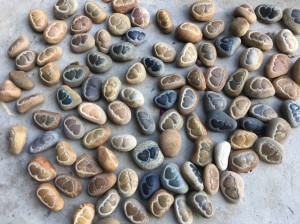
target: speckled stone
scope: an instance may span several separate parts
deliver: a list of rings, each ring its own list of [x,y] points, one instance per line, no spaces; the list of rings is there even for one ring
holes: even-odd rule
[[[204,91],[206,88],[206,81],[203,73],[201,69],[197,67],[193,67],[188,73],[186,78],[188,83],[194,88],[199,91]]]
[[[233,119],[227,115],[227,114],[220,110],[211,110],[207,116],[206,122],[207,126],[207,128],[211,130],[211,131],[220,132],[234,131],[237,127],[237,122]]]
[[[227,82],[224,87],[224,92],[227,96],[232,97],[236,97],[240,95],[248,78],[249,74],[249,72],[245,69],[241,68],[237,70],[228,78]]]
[[[287,55],[283,54],[275,54],[271,56],[267,63],[265,67],[265,76],[268,78],[276,78],[285,74],[288,73],[289,70],[291,66],[291,60]]]
[[[243,36],[242,40],[245,45],[250,47],[254,47],[258,48],[263,51],[268,51],[273,48],[273,42],[271,38],[267,35],[258,31],[250,30]]]
[[[241,176],[231,171],[226,171],[221,174],[220,184],[220,188],[223,195],[228,202],[233,203],[239,203],[244,197],[244,182]]]
[[[228,57],[232,56],[239,47],[241,44],[241,39],[238,37],[236,37],[228,35],[224,35],[217,37],[215,41],[215,46],[217,50],[218,54],[218,56],[227,57]]]
[[[207,136],[202,137],[204,138],[199,138],[195,141],[194,146],[194,150],[191,156],[191,162],[192,162],[197,165],[203,167],[212,162],[213,160],[213,144],[212,140]]]
[[[56,160],[59,165],[64,166],[70,166],[74,164],[77,158],[77,154],[76,153],[69,143],[65,141],[59,141],[55,148],[56,154]]]
[[[202,40],[203,35],[201,30],[196,24],[189,22],[183,22],[177,26],[175,34],[175,37],[179,40],[186,43],[196,43]]]
[[[184,195],[177,195],[174,202],[174,208],[176,217],[179,224],[192,224],[193,220],[193,213],[190,207],[188,206],[186,196]]]
[[[251,103],[250,99],[244,96],[238,96],[232,100],[230,107],[229,105],[228,114],[229,116],[236,120],[240,119],[246,115],[251,105]]]
[[[183,120],[182,116],[177,112],[179,111],[172,109],[168,109],[170,110],[165,111],[162,115],[159,120],[158,126],[160,131],[163,131],[167,129],[173,129],[180,130],[183,126]]]
[[[225,110],[227,106],[227,102],[225,98],[220,93],[216,93],[212,91],[207,91],[204,96],[203,102],[203,106],[206,113],[208,113],[212,110],[216,110],[215,109],[223,111]]]
[[[164,62],[166,63],[170,63],[174,61],[176,57],[176,51],[174,47],[166,43],[162,42],[159,42],[153,45],[153,54],[158,58]]]
[[[253,48],[249,48],[244,51],[243,52],[240,57],[239,61],[240,67],[247,69],[250,72],[255,71],[260,68],[261,65],[263,60],[263,53],[260,49],[252,47]]]
[[[233,150],[246,149],[251,148],[254,144],[258,137],[255,133],[249,131],[238,129],[231,134],[228,140],[229,144],[230,142],[231,147]]]
[[[208,218],[212,218],[215,214],[215,208],[208,196],[203,190],[202,192],[196,191],[192,191],[188,196],[188,202],[194,210],[196,212],[205,218],[210,219]]]
[[[112,60],[108,55],[98,52],[89,52],[87,55],[86,62],[91,71],[97,74],[102,73],[104,73],[108,71],[112,68]]]
[[[83,99],[91,102],[98,101],[101,96],[101,88],[102,84],[101,80],[98,76],[92,75],[91,75],[85,79],[81,87],[81,94]]]
[[[206,39],[214,39],[220,35],[220,34],[224,32],[225,28],[225,24],[223,20],[215,19],[213,20],[212,20],[205,25],[203,30],[203,34]]]
[[[217,143],[214,148],[214,155],[215,163],[218,169],[222,171],[226,170],[228,166],[228,160],[231,149],[231,147],[230,143],[226,141],[222,141],[222,142]]]
[[[259,21],[263,23],[269,24],[278,22],[282,18],[283,14],[282,10],[278,6],[266,4],[260,4],[255,8],[255,12],[258,20]]]
[[[172,108],[175,104],[177,100],[178,95],[176,91],[172,90],[165,90],[155,97],[154,98],[154,103],[155,103],[157,107],[164,109],[168,109]]]
[[[177,57],[176,63],[178,67],[183,68],[191,66],[196,63],[197,57],[197,50],[194,44],[190,43],[186,43],[180,52]]]
[[[109,54],[113,60],[119,62],[123,62],[130,61],[134,59],[136,49],[134,45],[128,42],[119,42],[121,43],[116,43],[111,46],[109,50]]]
[[[103,172],[103,170],[102,170],[94,157],[88,154],[84,153],[76,159],[76,161],[74,165],[74,168],[77,176],[84,179],[92,177]]]
[[[142,169],[148,170],[152,170],[158,167],[163,163],[164,157],[157,143],[153,141],[147,141],[138,145],[132,152],[133,159],[137,166],[138,166]]]
[[[300,9],[292,8],[286,8],[283,12],[283,18],[282,16],[283,22],[287,27],[289,29],[296,34],[300,35]]]
[[[130,0],[124,1],[116,0],[112,0],[111,3],[112,8],[115,12],[125,14],[129,12],[134,8],[137,6],[138,2],[138,0]]]
[[[44,95],[40,93],[36,93],[36,94],[31,95],[27,97],[20,99],[16,102],[16,107],[18,112],[21,113],[25,113],[32,109],[32,108],[36,107],[41,104],[44,103],[45,99],[45,97]]]
[[[272,83],[275,89],[276,93],[276,95],[280,98],[284,100],[297,100],[300,96],[300,89],[299,85],[290,78],[286,76],[282,76],[273,80]]]
[[[173,31],[174,25],[172,19],[168,10],[166,9],[161,9],[157,11],[156,16],[156,22],[161,31],[166,34],[171,33]]]
[[[281,112],[284,118],[288,121],[292,128],[295,128],[299,126],[300,124],[300,107],[295,101],[287,100],[288,101],[284,101],[281,106]]]
[[[156,77],[161,76],[163,76],[165,72],[165,66],[163,62],[159,59],[151,56],[146,56],[141,59],[141,61],[145,67],[145,68],[149,74]]]
[[[206,165],[203,172],[203,178],[204,188],[205,192],[211,195],[215,195],[218,192],[219,188],[219,178],[220,176],[219,171],[216,166],[212,163],[211,163],[207,165]]]
[[[80,119],[73,115],[67,115],[64,120],[63,125],[63,131],[65,135],[68,139],[74,139],[72,140],[80,139],[84,136],[85,132],[85,128],[83,124]]]
[[[233,18],[231,22],[230,29],[231,33],[236,36],[240,37],[244,36],[249,29],[250,26],[248,20],[242,17],[235,17],[237,18]]]
[[[72,15],[76,13],[78,6],[78,4],[76,0],[66,0],[62,1],[57,1],[53,8],[54,14],[56,18],[62,20],[66,19]]]
[[[44,151],[52,147],[58,143],[60,137],[57,132],[53,131],[48,131],[46,132],[45,132],[35,139],[31,144],[29,150],[30,153],[39,153]]]
[[[25,36],[21,36],[17,38],[10,46],[7,53],[10,58],[14,58],[22,52],[27,50],[29,47],[29,43],[30,45],[29,39]]]
[[[89,1],[85,4],[84,9],[85,15],[89,17],[93,22],[94,23],[99,24],[104,22],[107,16],[107,14],[105,10],[95,2]]]
[[[134,88],[130,87],[127,87],[122,90],[121,90],[120,94],[122,101],[126,103],[127,105],[128,106],[132,108],[138,108],[144,105],[144,97],[142,93],[138,90]]]
[[[63,110],[71,110],[77,107],[82,101],[82,100],[79,94],[77,93],[68,86],[64,85],[63,85],[57,89],[56,97],[60,108]]]
[[[193,140],[197,140],[196,139],[205,137],[207,134],[206,128],[205,127],[202,123],[200,119],[196,113],[194,112],[190,114],[189,114],[186,120],[186,132],[189,138]]]
[[[132,85],[136,85],[140,84],[144,82],[146,78],[146,72],[145,68],[143,64],[139,62],[136,62],[128,69],[125,75],[125,78],[128,84]]]
[[[92,178],[90,181],[88,185],[88,194],[91,196],[98,197],[102,195],[106,192],[111,189],[116,182],[117,178],[115,174],[113,173],[100,173]]]
[[[55,20],[47,26],[43,32],[43,37],[46,43],[49,44],[56,44],[62,41],[62,40],[65,36],[67,32],[68,26],[66,22],[64,21],[59,20]],[[58,1],[61,2],[63,1]]]
[[[174,129],[167,129],[162,132],[159,137],[159,145],[161,150],[165,157],[171,157],[169,158],[175,157],[180,153],[182,145],[182,139],[179,131],[178,131]]]
[[[265,130],[266,126],[266,124],[259,120],[255,118],[249,117],[243,117],[239,122],[240,127],[245,130],[247,131],[254,132],[256,134],[263,134]]]
[[[249,114],[253,117],[258,119],[264,122],[267,122],[277,117],[278,117],[278,115],[276,111],[270,106],[268,104],[262,103],[256,103],[251,106],[249,110]]]
[[[126,152],[130,151],[136,147],[137,143],[137,142],[136,138],[132,135],[128,134],[119,134],[121,135],[116,135],[111,138],[111,144],[113,148],[121,152]]]
[[[127,31],[125,36],[127,41],[132,44],[136,46],[140,45],[146,41],[147,39],[147,35],[145,31],[143,29],[139,28],[131,28],[131,29]]]
[[[221,67],[213,66],[215,67],[210,67],[205,73],[206,81],[206,85],[208,89],[215,92],[219,92],[222,90],[226,83],[228,77],[228,73],[226,69]]]
[[[189,161],[186,161],[181,165],[180,170],[183,177],[192,188],[197,191],[203,191],[204,187],[202,177],[202,175],[200,171],[194,164]]]
[[[169,90],[176,89],[180,88],[186,84],[186,81],[184,77],[178,74],[171,74],[162,77],[159,82],[159,88],[165,90]]]
[[[69,87],[73,88],[81,86],[85,79],[89,76],[90,72],[88,67],[85,65],[70,64],[65,68],[63,72],[62,77],[64,84],[69,86]]]
[[[46,48],[41,52],[38,54],[37,61],[36,61],[38,66],[43,66],[50,62],[53,62],[57,60],[62,56],[63,52],[62,48],[59,46],[54,45]]]
[[[159,176],[156,173],[150,172],[144,175],[139,182],[139,192],[141,196],[144,200],[148,199],[161,187],[160,184],[160,180]]]
[[[184,86],[180,89],[178,103],[178,109],[179,113],[183,115],[187,115],[191,113],[196,110],[197,107],[200,99],[198,92],[196,91],[191,87],[186,85],[187,86]]]
[[[235,8],[234,13],[233,11],[233,16],[236,17],[242,17],[246,19],[251,24],[257,21],[257,18],[255,13],[251,5],[247,4],[243,4]]]
[[[18,87],[25,90],[29,90],[33,89],[35,85],[33,81],[28,76],[26,72],[22,71],[11,71],[9,74],[9,76],[12,82]]]
[[[275,90],[272,84],[267,78],[260,76],[255,76],[250,78],[246,81],[243,91],[244,89],[244,92],[248,97],[258,99],[263,99],[268,98],[274,95],[275,94]]]
[[[181,175],[179,167],[174,163],[169,163],[167,164],[166,164],[161,172],[160,179],[161,177],[161,182],[165,189],[166,189],[172,192],[180,194],[185,194],[188,190],[189,188],[186,182]]]
[[[238,173],[246,173],[250,172],[258,166],[259,162],[259,158],[258,156],[253,149],[244,149],[240,150],[234,151],[230,153],[228,166],[231,171]]]
[[[76,197],[80,195],[83,189],[81,182],[75,177],[65,174],[60,174],[56,177],[55,182],[55,184],[58,189],[67,196],[71,198],[72,198]]]
[[[286,29],[282,29],[276,36],[276,45],[278,48],[280,52],[287,54],[291,54],[296,52],[298,48],[299,44],[297,39],[290,30]]]
[[[265,133],[265,136],[273,139],[282,144],[283,143],[288,140],[292,130],[290,125],[285,119],[281,118],[275,118],[268,122]]]
[[[154,133],[156,129],[156,125],[154,120],[151,114],[147,112],[144,108],[140,108],[136,110],[136,116],[137,122],[142,133],[146,135],[150,135]]]
[[[204,42],[199,45],[197,49],[198,57],[204,66],[209,67],[214,66],[216,62],[217,56],[216,48],[215,47],[212,43],[208,42]]]

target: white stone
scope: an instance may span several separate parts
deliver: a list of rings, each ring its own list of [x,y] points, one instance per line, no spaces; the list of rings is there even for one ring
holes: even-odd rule
[[[224,171],[228,166],[228,162],[229,156],[231,149],[230,143],[226,141],[222,141],[217,144],[216,145],[214,149],[214,156],[217,168],[222,171]]]

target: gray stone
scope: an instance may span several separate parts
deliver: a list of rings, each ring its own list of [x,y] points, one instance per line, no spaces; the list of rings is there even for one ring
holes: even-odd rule
[[[268,137],[261,137],[263,138],[259,138],[255,143],[253,147],[256,152],[260,158],[262,160],[268,163],[275,164],[281,164],[283,160],[284,153],[284,149],[282,145],[273,139]]]
[[[257,134],[263,134],[265,130],[266,126],[263,122],[255,118],[249,117],[243,117],[239,122],[241,128],[247,131],[253,132]]]
[[[68,139],[74,139],[72,140],[80,139],[84,136],[85,132],[85,129],[83,124],[80,119],[75,116],[71,115],[69,115],[64,119],[63,126],[63,131],[65,135]]]
[[[34,140],[30,146],[29,150],[31,154],[32,153],[38,153],[46,150],[52,147],[57,144],[59,140],[59,136],[57,132],[53,131],[48,131],[46,132],[45,132]]]
[[[145,31],[143,29],[135,27],[136,28],[130,28],[132,29],[128,30],[125,36],[127,41],[132,44],[136,46],[140,45],[146,41],[147,40],[147,36]]]
[[[64,84],[69,86],[69,87],[73,88],[81,86],[85,79],[89,76],[90,72],[89,68],[85,65],[70,64],[65,68],[63,72],[62,77]]]
[[[282,18],[284,23],[287,27],[289,29],[296,34],[300,35],[300,9],[292,8],[286,8],[283,12],[283,16]]]
[[[102,83],[99,77],[95,76],[96,75],[91,75],[84,81],[82,87],[81,86],[81,91],[83,99],[84,99],[91,102],[98,101],[101,96],[101,89]]]
[[[259,103],[252,105],[249,110],[249,114],[253,117],[258,119],[263,122],[267,122],[277,117],[278,117],[278,115],[276,111],[274,111],[274,109],[268,105],[264,103]]]
[[[136,49],[134,45],[128,42],[122,42],[120,43],[116,43],[111,46],[109,50],[109,54],[114,61],[123,62],[129,61],[133,60],[135,55]]]
[[[138,108],[136,112],[136,118],[138,122],[138,124],[142,133],[146,135],[150,135],[154,133],[156,129],[156,125],[154,120],[152,116],[144,109],[142,108]]]
[[[111,69],[112,67],[112,60],[108,55],[98,52],[89,52],[87,55],[86,62],[91,71],[98,74],[100,73],[104,73]]]
[[[212,110],[208,113],[206,121],[207,127],[207,128],[211,130],[211,131],[220,132],[234,131],[237,127],[237,122],[233,119],[227,115],[227,114],[220,110]]]
[[[173,90],[168,90],[164,91],[155,97],[154,100],[155,104],[160,108],[164,109],[168,109],[172,108],[175,104],[177,100],[178,96],[177,92]]]
[[[206,113],[209,113],[209,111],[217,109],[218,110],[224,111],[225,110],[227,106],[227,102],[226,100],[221,94],[213,92],[214,91],[207,91],[204,96],[203,103],[204,109]]]
[[[227,57],[232,56],[239,47],[241,44],[241,39],[238,37],[227,35],[223,35],[218,37],[217,38],[215,41],[215,46],[217,50],[218,54],[218,56]]]
[[[281,112],[284,118],[288,121],[291,126],[291,127],[295,128],[299,126],[300,124],[300,105],[298,105],[295,101],[289,100],[285,101],[284,101],[281,106]]]
[[[269,24],[277,22],[282,18],[283,14],[282,9],[274,5],[264,4],[260,4],[262,5],[258,5],[255,9],[255,12],[258,20],[263,23]]]

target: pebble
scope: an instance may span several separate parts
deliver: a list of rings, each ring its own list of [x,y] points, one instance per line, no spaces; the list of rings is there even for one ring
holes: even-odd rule
[[[149,224],[150,220],[150,219],[147,212],[145,208],[140,202],[135,199],[131,198],[128,198],[124,203],[123,209],[126,217],[131,223],[137,224],[141,224],[141,223],[145,224]]]
[[[140,107],[144,105],[144,97],[142,93],[138,90],[134,88],[130,87],[125,87],[120,93],[121,98],[123,102],[127,104],[128,106],[132,108],[136,108]]]
[[[132,152],[133,159],[137,166],[138,166],[142,169],[148,170],[152,170],[158,167],[162,164],[164,159],[164,155],[162,154],[161,150],[156,142],[152,141],[146,141],[136,146]]]
[[[60,137],[57,132],[53,131],[48,131],[46,132],[45,132],[36,138],[31,144],[29,150],[30,153],[37,153],[42,152],[52,147],[58,143]]]
[[[231,149],[231,147],[230,143],[226,141],[222,141],[222,142],[217,143],[214,148],[214,157],[217,168],[222,171],[226,170],[228,166],[228,160]]]
[[[156,191],[160,189],[161,185],[160,184],[160,180],[159,176],[155,173],[151,172],[147,173],[146,173],[139,182],[139,190],[141,197],[145,200],[149,199]]]
[[[36,62],[38,66],[43,66],[51,62],[53,62],[60,58],[62,56],[63,52],[62,48],[59,46],[51,46],[46,48],[42,51],[42,52],[38,54],[36,61]]]
[[[160,131],[163,131],[167,129],[175,129],[179,131],[183,126],[183,119],[181,115],[177,112],[178,111],[174,109],[170,109],[166,111],[162,114],[162,115],[159,120],[158,126]]]
[[[221,91],[225,85],[228,78],[228,74],[227,69],[215,66],[208,69],[205,74],[206,80],[206,85],[208,89],[217,93]]]
[[[141,61],[143,64],[145,68],[149,74],[155,77],[163,76],[165,72],[165,67],[164,63],[160,59],[150,56],[146,56],[142,58]]]
[[[273,119],[278,117],[278,115],[276,111],[271,107],[267,104],[263,103],[256,103],[251,106],[249,110],[249,113],[251,116],[260,120],[263,122],[267,122]]]
[[[202,216],[207,219],[212,218],[215,214],[215,208],[212,203],[208,196],[205,192],[193,191],[188,195],[188,203],[194,210],[195,211]]]
[[[212,20],[205,25],[203,30],[203,34],[205,38],[211,40],[209,39],[214,39],[220,35],[220,34],[224,32],[225,28],[225,24],[223,20],[217,19],[213,19],[215,20]]]
[[[289,57],[287,55],[283,54],[275,54],[271,56],[267,63],[265,67],[265,76],[268,78],[276,78],[280,76],[285,75],[289,70],[291,66],[291,61]]]
[[[124,103],[116,100],[116,101],[111,102],[108,106],[107,110],[107,114],[108,116],[113,122],[114,123],[118,125],[125,125],[129,123],[131,119],[131,111],[129,107]]]
[[[79,104],[78,111],[79,115],[85,119],[94,123],[101,125],[105,124],[107,120],[107,117],[105,112],[99,105],[92,103],[86,102]]]
[[[197,107],[199,102],[199,97],[200,99],[198,92],[193,89],[192,87],[185,85],[180,89],[178,103],[178,110],[180,114],[184,115],[188,115],[194,111],[195,111]]]
[[[284,149],[282,145],[275,140],[271,138],[267,137],[264,137],[260,138],[255,142],[254,149],[262,161],[272,164],[281,164],[283,159],[284,153]]]
[[[233,16],[236,17],[242,17],[246,19],[251,24],[255,23],[257,20],[256,14],[255,13],[251,5],[247,4],[243,4],[235,8],[234,13],[233,11]]]
[[[106,217],[112,214],[118,206],[121,198],[117,190],[113,189],[111,189],[105,193],[97,202],[96,207],[97,214],[101,217]]]
[[[81,53],[86,52],[92,49],[95,45],[95,40],[93,36],[89,34],[85,33],[80,33],[72,36],[71,43],[71,50],[75,53]]]
[[[135,55],[136,49],[134,45],[128,42],[122,42],[118,43],[112,44],[109,50],[109,54],[114,61],[120,62],[124,62],[133,60]]]
[[[85,33],[91,30],[92,26],[92,20],[88,17],[84,15],[79,15],[81,14],[74,16],[70,29],[72,35],[73,34]]]
[[[125,14],[129,12],[137,6],[138,2],[138,0],[130,0],[124,1],[116,0],[112,0],[111,4],[113,9],[115,12]]]
[[[29,47],[29,39],[25,36],[21,36],[13,42],[10,46],[8,50],[8,54],[10,58],[14,58],[22,52],[27,50]]]
[[[43,32],[47,26],[48,24],[48,16],[44,11],[40,10],[31,10],[28,16],[28,20],[33,30],[37,32]]]
[[[121,84],[122,86],[120,79],[116,76],[112,76],[105,81],[102,86],[102,94],[105,99],[109,102],[111,102],[117,99],[118,96],[121,89]]]
[[[177,100],[178,96],[177,92],[173,90],[166,90],[162,92],[153,99],[156,106],[162,109],[171,109],[175,104]]]
[[[260,4],[255,8],[255,12],[258,20],[263,23],[269,24],[278,22],[282,18],[283,14],[282,9],[274,5],[264,4]]]
[[[174,27],[174,25],[172,19],[168,10],[166,9],[161,9],[157,11],[156,16],[156,22],[158,26],[163,33],[168,34],[172,32]]]
[[[198,168],[192,163],[188,161],[186,161],[181,165],[180,170],[182,174],[183,177],[192,188],[197,191],[203,191],[204,187],[202,177],[202,175]]]
[[[255,152],[251,149],[244,149],[240,150],[234,151],[230,153],[228,166],[231,171],[238,173],[246,173],[250,172],[258,166],[259,162],[259,158]]]
[[[275,89],[276,93],[276,95],[280,98],[284,100],[297,100],[300,96],[300,89],[297,83],[295,82],[290,78],[286,76],[282,76],[273,80],[272,83]]]
[[[273,139],[282,144],[283,143],[287,141],[291,133],[292,129],[290,125],[285,119],[281,118],[274,118],[268,122],[267,127],[265,132],[265,136]]]
[[[220,188],[223,195],[228,202],[233,203],[239,203],[244,197],[244,182],[241,176],[240,175],[235,173],[235,172],[230,171],[226,171],[221,174],[220,184]]]
[[[74,224],[79,224],[82,222],[87,223],[85,224],[90,224],[92,223],[94,219],[96,214],[95,210],[95,206],[93,204],[89,203],[83,203],[85,204],[81,204],[75,211],[72,217],[72,220]]]
[[[169,90],[176,89],[180,88],[186,84],[186,81],[184,77],[180,75],[176,74],[169,74],[171,75],[167,75],[161,78],[159,82],[159,88],[165,90]]]
[[[275,89],[272,84],[267,78],[260,76],[255,76],[250,78],[246,81],[243,91],[244,89],[244,92],[248,97],[256,99],[263,99],[271,97],[275,94]]]
[[[244,36],[249,29],[250,27],[249,23],[247,19],[242,17],[235,17],[237,18],[233,18],[233,20],[231,22],[230,29],[231,33],[235,36],[241,37]]]
[[[271,38],[266,34],[262,33],[258,31],[250,30],[248,30],[246,34],[243,36],[242,40],[245,45],[250,47],[254,47],[258,48],[263,51],[268,51],[273,48],[273,42]]]
[[[74,150],[68,142],[64,141],[60,141],[56,146],[56,159],[59,165],[64,166],[70,166],[74,164],[77,158],[76,152]]]
[[[75,166],[74,166],[77,176],[84,179],[92,177],[103,172],[103,171],[98,164],[95,158],[92,156],[85,153],[84,153],[76,159]]]
[[[190,7],[190,13],[193,18],[200,22],[208,21],[213,18],[213,17],[215,13],[215,7],[213,2],[209,0],[201,0],[193,3]]]
[[[64,205],[64,201],[60,194],[59,193],[53,185],[49,183],[42,183],[37,187],[37,191],[36,193],[37,197],[41,202],[45,206],[53,211],[59,211],[63,209]]]
[[[13,101],[17,99],[21,96],[22,92],[20,88],[16,86],[13,82],[7,79],[1,84],[0,89],[0,101],[7,102]]]
[[[113,152],[113,151],[104,146],[99,146],[97,150],[97,154],[98,156],[97,158],[98,162],[102,169],[108,172],[112,172],[115,171],[118,167],[118,160],[116,156]]]
[[[219,110],[223,111],[225,110],[227,106],[227,102],[223,95],[219,94],[221,93],[216,93],[212,91],[206,91],[203,100],[203,104],[205,112],[208,113],[213,110]]]
[[[159,42],[153,45],[153,54],[158,58],[164,62],[166,63],[170,63],[174,61],[175,61],[176,55],[176,51],[174,47],[166,43],[162,42]]]
[[[293,66],[292,75],[293,80],[299,85],[300,85],[300,58],[298,58],[295,62]]]
[[[159,145],[161,150],[165,157],[169,157],[172,158],[177,156],[180,152],[182,145],[182,141],[181,137],[180,132],[174,129],[167,129],[162,132],[159,137]]]
[[[25,113],[35,107],[41,104],[45,101],[45,98],[43,94],[39,93],[37,93],[24,98],[20,99],[16,102],[16,107],[18,112],[21,113]]]
[[[137,6],[132,10],[130,18],[132,26],[136,26],[141,28],[145,28],[149,25],[150,19],[150,15],[149,11],[145,8],[140,6]]]
[[[58,0],[54,6],[53,10],[56,18],[62,20],[66,19],[72,15],[76,13],[78,6],[78,4],[76,0],[63,0],[65,1]]]
[[[191,112],[193,113],[189,114],[186,120],[186,132],[189,138],[193,140],[197,140],[198,138],[202,138],[206,136],[207,134],[206,128],[205,127],[198,116],[195,112]]]
[[[217,194],[217,193],[219,189],[219,181],[220,183],[219,176],[220,176],[218,168],[212,163],[206,165],[203,172],[203,177],[204,189],[208,194],[213,195]]]
[[[142,133],[146,135],[150,135],[154,133],[156,129],[156,124],[153,118],[149,112],[142,108],[138,108],[136,111],[136,117],[138,124],[139,127]]]
[[[80,181],[76,178],[70,175],[64,174],[59,174],[55,179],[55,184],[58,189],[67,196],[72,198],[76,197],[80,195],[83,189],[83,187]]]
[[[44,66],[40,68],[38,74],[41,81],[44,85],[51,86],[57,84],[60,80],[60,76],[61,76],[59,68],[54,62],[50,62]]]
[[[263,53],[260,49],[252,47],[253,48],[247,48],[241,55],[239,61],[240,67],[247,69],[250,72],[255,71],[259,69],[262,63],[263,59]]]
[[[21,71],[30,71],[36,66],[36,62],[37,56],[38,54],[34,51],[27,50],[22,52],[16,56],[15,61],[16,68]]]
[[[92,178],[88,185],[88,194],[91,196],[98,197],[102,195],[113,187],[117,180],[117,178],[115,174],[113,173],[103,173],[97,175]]]
[[[282,17],[284,25],[294,33],[299,35],[300,33],[300,10],[295,8],[286,8],[283,12],[283,17]]]
[[[63,125],[63,131],[65,135],[68,139],[72,139],[75,140],[80,139],[84,136],[85,132],[85,128],[81,120],[75,116],[73,115],[67,115],[64,120]]]
[[[101,145],[105,144],[105,142],[109,139],[111,131],[110,132],[110,128],[104,126],[92,130],[85,134],[84,138],[82,139],[82,143],[85,149],[93,149],[98,147]]]
[[[81,87],[81,91],[82,97],[83,99],[92,102],[94,102],[100,99],[101,93],[101,89],[102,83],[101,79],[97,76],[93,75],[89,75],[84,81]]]
[[[197,139],[194,144],[194,150],[191,156],[191,162],[198,166],[203,167],[212,162],[213,158],[213,143],[211,139],[207,136],[203,136],[205,137],[199,138]]]
[[[67,32],[67,29],[68,27],[66,22],[58,20],[55,20],[46,27],[43,33],[43,37],[45,42],[48,44],[56,44],[62,41],[62,40],[65,36]]]
[[[130,43],[136,46],[140,45],[146,41],[147,39],[147,35],[145,31],[143,29],[139,28],[131,28],[131,29],[127,31],[125,37],[126,35],[126,40]]]
[[[240,46],[241,44],[241,39],[238,37],[233,36],[229,35],[221,35],[223,36],[218,36],[215,41],[215,46],[217,50],[218,54],[218,56],[225,57],[229,57],[233,55]]]
[[[47,182],[53,180],[56,176],[57,175],[55,167],[53,165],[47,158],[43,157],[35,157],[29,162],[27,166],[27,170],[30,176],[34,179],[39,182]]]
[[[175,34],[176,38],[181,41],[187,43],[196,43],[201,41],[203,36],[201,29],[195,24],[190,22],[184,22],[177,26]]]
[[[100,30],[96,32],[95,37],[95,42],[98,49],[101,53],[108,54],[110,48],[112,44],[112,40],[111,36],[107,30],[105,29],[100,29]]]
[[[139,62],[136,62],[128,69],[125,75],[125,78],[128,84],[132,85],[136,85],[140,84],[144,82],[146,78],[146,72],[145,68],[143,64]]]
[[[227,81],[227,82],[224,87],[224,91],[227,96],[232,97],[236,97],[240,95],[248,78],[249,74],[248,70],[241,68],[240,68],[234,72],[229,78]]]
[[[206,83],[204,75],[201,69],[197,67],[196,67],[192,69],[188,72],[188,73],[186,78],[189,84],[194,88],[199,91],[204,91],[206,88]]]
[[[129,197],[133,195],[137,189],[138,185],[138,178],[137,173],[133,170],[129,168],[125,168],[119,173],[117,181],[118,191],[122,197]]]
[[[33,120],[36,125],[41,128],[45,130],[52,130],[56,129],[59,125],[62,117],[60,113],[48,111],[46,110],[36,110],[32,115]]]
[[[280,52],[287,54],[291,54],[296,52],[298,48],[298,41],[291,31],[287,29],[282,29],[276,36],[276,45]]]
[[[168,212],[172,205],[174,201],[174,196],[170,193],[167,191],[163,189],[159,189],[161,190],[156,191],[154,195],[149,199],[148,204],[148,209],[152,215],[153,215],[157,218],[161,218]]]
[[[197,50],[194,44],[190,43],[186,43],[181,51],[177,57],[176,63],[178,67],[183,68],[191,66],[196,63],[197,57]]]
[[[184,195],[177,195],[174,202],[174,208],[176,217],[179,224],[192,224],[193,220],[193,213],[190,207],[188,206],[186,196]]]
[[[71,110],[75,108],[81,103],[82,103],[82,100],[79,94],[66,85],[63,85],[57,89],[57,93],[56,95],[59,106],[61,109],[66,111]]]
[[[108,71],[112,68],[112,60],[108,55],[98,52],[89,52],[87,55],[86,61],[87,65],[91,71],[97,74],[104,73]]]
[[[106,20],[107,14],[105,10],[100,6],[96,3],[91,1],[88,2],[87,1],[84,7],[84,11],[85,15],[89,17],[92,21],[92,22],[96,24],[100,24],[102,23]]]
[[[247,114],[249,109],[250,109],[251,104],[251,100],[248,98],[244,96],[238,96],[232,100],[231,104],[229,107],[228,111],[228,115],[232,118],[236,120],[238,120],[242,118]]]
[[[257,139],[258,139],[258,136],[254,133],[253,132],[244,130],[238,129],[231,134],[228,140],[229,144],[230,142],[231,147],[233,150],[246,149],[252,148],[252,147]]]
[[[9,76],[11,80],[15,85],[21,89],[28,90],[29,90],[33,89],[35,85],[31,78],[30,79],[26,72],[22,71],[11,71],[9,74]]]
[[[136,139],[133,135],[127,134],[119,134],[121,135],[116,135],[111,138],[111,144],[114,149],[119,151],[122,152],[126,152],[130,151],[135,148],[137,144],[137,140]]]
[[[204,66],[209,67],[211,67],[215,65],[217,57],[217,54],[215,46],[212,43],[208,42],[204,42],[199,45],[197,49],[198,57]]]
[[[258,119],[250,117],[243,117],[239,122],[240,127],[245,130],[250,132],[254,132],[256,134],[263,134],[265,132],[266,124],[261,121]]]
[[[97,224],[121,224],[121,222],[117,219],[113,217],[110,217],[106,218],[99,220],[96,222],[94,223]]]
[[[285,101],[281,104],[281,112],[283,116],[283,118],[287,120],[293,129],[299,126],[300,124],[300,106],[296,102],[289,100]]]
[[[27,133],[27,128],[23,125],[15,125],[11,127],[8,133],[7,140],[8,138],[9,151],[14,155],[19,155],[23,150],[26,143]]]
[[[125,15],[120,13],[114,13],[109,16],[107,24],[107,27],[111,34],[115,35],[116,36],[121,36],[125,34],[131,27],[130,19]]]
[[[85,79],[89,76],[90,72],[88,67],[85,65],[74,64],[72,63],[65,68],[62,75],[63,82],[66,86],[67,85],[72,88],[79,87],[81,86]]]
[[[237,122],[226,114],[226,113],[220,110],[211,110],[207,116],[206,125],[207,123],[207,128],[211,130],[212,131],[219,132],[223,132],[234,131],[237,127]]]

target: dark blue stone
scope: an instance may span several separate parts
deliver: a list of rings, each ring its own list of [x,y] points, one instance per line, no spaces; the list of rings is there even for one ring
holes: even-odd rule
[[[257,134],[263,134],[265,130],[266,126],[266,124],[259,120],[255,118],[249,117],[245,117],[240,120],[240,127],[245,130],[248,131],[253,132]]]
[[[99,99],[101,96],[101,87],[102,83],[99,77],[92,75],[91,75],[84,81],[82,87],[81,86],[82,97],[86,100],[92,102],[99,100]]]
[[[227,35],[229,36],[218,36],[215,42],[215,46],[218,52],[218,56],[227,57],[233,55],[240,45],[241,43],[241,39],[238,37],[231,36]]]
[[[139,187],[139,191],[142,198],[145,199],[149,199],[159,188],[160,190],[160,179],[158,175],[154,173],[150,172],[150,173],[145,174],[140,181]]]
[[[169,109],[173,107],[177,100],[178,95],[176,91],[172,90],[168,90],[164,91],[154,98],[154,101],[157,106],[162,109]]]
[[[65,90],[61,89],[59,89],[57,95],[59,102],[63,105],[71,105],[73,103],[73,99]]]
[[[133,28],[128,31],[127,30],[126,36],[126,40],[136,46],[141,44],[146,41],[147,37],[146,38],[146,34],[143,29],[139,28]]]
[[[209,130],[217,132],[221,132],[234,131],[237,127],[237,122],[226,114],[226,113],[220,110],[211,110],[208,114],[206,121],[207,127]]]

